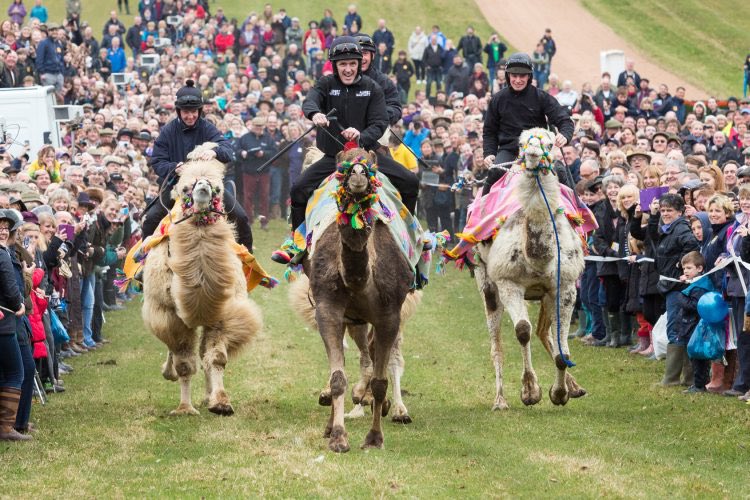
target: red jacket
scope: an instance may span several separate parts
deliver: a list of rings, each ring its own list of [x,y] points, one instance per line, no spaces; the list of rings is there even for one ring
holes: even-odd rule
[[[42,317],[47,308],[48,302],[46,298],[39,297],[36,292],[44,276],[44,272],[41,268],[36,268],[33,273],[32,279],[33,287],[31,294],[31,299],[33,306],[32,310],[28,315],[32,331],[33,358],[38,359],[47,357],[46,335]]]
[[[217,53],[223,53],[230,49],[234,46],[235,38],[232,33],[227,34],[223,33],[216,34],[216,36],[214,41]]]

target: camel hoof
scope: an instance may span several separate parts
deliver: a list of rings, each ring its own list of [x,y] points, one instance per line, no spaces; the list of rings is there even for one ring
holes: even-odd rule
[[[320,393],[318,402],[320,406],[331,406],[332,404],[332,397],[330,392],[324,391]]]
[[[381,411],[381,415],[382,417],[386,417],[390,411],[391,405],[391,401],[387,398],[383,403]]]
[[[501,396],[499,396],[496,400],[492,408],[492,411],[500,411],[509,409],[509,406],[505,399]]]
[[[347,437],[347,433],[343,428],[339,426],[335,426],[330,433],[330,439],[328,445],[330,450],[336,453],[343,453],[348,452],[350,448]]]
[[[168,414],[171,416],[196,416],[201,414],[191,405],[184,405],[180,404],[175,410],[173,410]]]
[[[383,445],[383,436],[382,432],[370,430],[367,435],[365,441],[361,447],[361,449],[369,449],[371,448],[382,449]]]
[[[572,398],[580,398],[586,395],[587,391],[583,388],[582,387],[578,387],[575,389],[568,389],[569,397]]]
[[[406,424],[410,424],[413,422],[412,421],[411,417],[407,414],[402,414],[404,415],[393,415],[392,417],[392,421],[396,423]]]
[[[362,404],[369,404],[369,402],[363,403],[366,398],[367,390],[367,386],[364,384],[358,382],[352,389],[351,395],[353,404],[357,405]]]
[[[528,372],[523,374],[523,386],[521,392],[521,399],[524,405],[529,406],[534,405],[540,402],[542,398],[541,389],[534,373],[532,372]]]
[[[209,411],[215,414],[223,416],[230,416],[234,414],[234,410],[231,404],[227,403],[218,403],[208,407]]]
[[[560,387],[556,389],[553,385],[549,391],[549,397],[553,404],[558,405],[564,405],[568,402],[569,398],[569,394],[566,387]]]

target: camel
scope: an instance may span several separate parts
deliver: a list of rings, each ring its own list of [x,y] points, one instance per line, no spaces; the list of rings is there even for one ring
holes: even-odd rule
[[[198,415],[191,402],[191,377],[197,372],[196,345],[205,375],[205,402],[210,412],[220,415],[232,415],[234,411],[224,387],[223,376],[228,359],[239,352],[262,328],[262,318],[259,307],[247,297],[247,284],[241,263],[232,247],[235,241],[233,228],[223,215],[222,197],[224,167],[222,162],[197,160],[205,150],[213,149],[214,144],[206,143],[189,154],[175,190],[179,198],[172,213],[173,221],[169,228],[169,239],[151,248],[143,267],[144,299],[142,314],[144,322],[154,335],[167,345],[169,352],[162,369],[163,378],[180,383],[181,394],[179,406],[169,415]]]
[[[550,400],[556,405],[565,405],[570,397],[579,397],[587,393],[566,370],[569,358],[568,331],[576,296],[575,282],[584,268],[583,252],[580,238],[563,213],[558,209],[561,200],[559,183],[548,157],[555,137],[546,129],[532,129],[523,132],[520,138],[521,153],[521,169],[506,174],[519,176],[514,193],[522,208],[510,215],[500,226],[494,240],[477,244],[475,278],[483,299],[491,343],[491,356],[494,365],[496,393],[493,410],[501,410],[509,408],[504,396],[502,370],[503,356],[500,330],[503,311],[507,310],[513,323],[516,336],[522,348],[523,368],[521,399],[525,405],[533,405],[541,400],[541,390],[532,365],[530,344],[531,326],[525,300],[540,300],[541,304],[536,333],[557,367],[557,376],[549,391]],[[541,188],[545,193],[555,219],[561,253],[559,299],[560,340],[558,344],[553,337],[552,324],[556,325],[557,291],[557,256],[556,239],[548,209],[543,198]]]
[[[374,171],[375,155],[358,148],[340,153],[337,159],[339,184],[337,195],[338,214],[335,221],[323,229],[317,240],[314,251],[303,263],[305,274],[309,277],[311,298],[315,306],[315,319],[328,355],[330,376],[329,381],[332,402],[330,416],[323,435],[329,439],[328,448],[335,452],[347,452],[350,448],[344,422],[344,396],[348,384],[344,369],[344,332],[348,323],[369,323],[373,329],[369,341],[369,352],[372,363],[372,374],[369,384],[373,399],[373,416],[372,425],[361,448],[383,448],[382,418],[386,409],[387,371],[391,351],[399,333],[402,307],[413,283],[413,269],[385,223],[370,213],[371,207],[377,200],[378,181]]]
[[[401,378],[404,372],[404,360],[401,350],[401,346],[403,338],[403,326],[414,314],[422,299],[422,290],[417,290],[412,293],[408,294],[401,310],[401,326],[396,340],[392,348],[388,364],[388,372],[392,386],[391,421],[408,425],[413,421],[403,401],[401,390]],[[352,411],[346,414],[346,418],[357,418],[365,416],[364,407],[372,404],[372,394],[369,387],[373,372],[373,363],[370,357],[368,335],[374,334],[370,324],[361,324],[347,323],[345,328],[358,347],[360,356],[360,378],[352,388],[351,397],[355,406]],[[297,315],[311,328],[317,329],[315,307],[310,296],[310,289],[309,280],[305,275],[301,275],[290,287],[289,296],[291,305]],[[332,403],[330,386],[326,386],[320,393],[319,402],[321,406],[330,406]],[[384,405],[388,407],[388,400]]]

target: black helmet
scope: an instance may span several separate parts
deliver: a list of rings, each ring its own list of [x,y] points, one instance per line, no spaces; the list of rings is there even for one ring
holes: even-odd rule
[[[358,34],[354,36],[361,49],[361,50],[370,52],[375,53],[377,52],[374,42],[370,36],[365,34]]]
[[[508,59],[505,66],[506,73],[513,74],[532,74],[532,63],[530,57],[524,53],[513,53]]]
[[[329,49],[329,60],[333,62],[341,60],[351,59],[362,60],[362,51],[359,44],[355,38],[350,36],[341,36],[334,39]]]
[[[201,109],[203,106],[203,102],[201,93],[199,89],[195,87],[195,81],[188,79],[185,83],[184,87],[177,91],[176,96],[175,106],[178,110],[185,109]]]

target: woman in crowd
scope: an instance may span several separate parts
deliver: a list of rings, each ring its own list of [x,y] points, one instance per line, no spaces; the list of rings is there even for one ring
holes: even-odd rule
[[[58,183],[62,181],[60,163],[57,161],[54,147],[50,145],[46,145],[40,149],[36,160],[30,164],[27,171],[30,177],[34,178],[34,173],[39,170],[46,170],[49,175],[50,182]]]
[[[17,338],[17,323],[21,321],[26,311],[13,262],[14,258],[14,251],[10,249],[10,238],[22,225],[21,217],[15,217],[3,208],[0,212],[0,304],[3,308],[0,312],[0,441],[19,441],[32,439],[30,435],[19,433],[15,428],[24,377],[24,366],[20,348]]]

